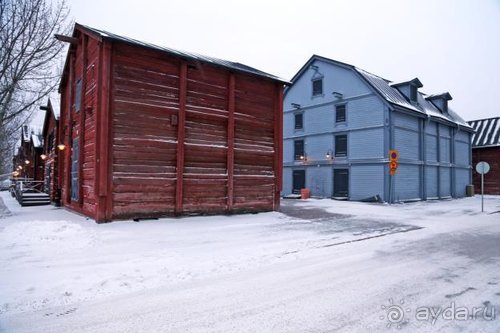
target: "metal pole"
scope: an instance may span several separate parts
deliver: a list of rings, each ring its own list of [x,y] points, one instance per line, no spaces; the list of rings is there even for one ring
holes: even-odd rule
[[[389,204],[392,204],[392,181],[393,177],[394,176],[390,175],[389,182]]]
[[[481,173],[481,211],[484,212],[484,173]]]

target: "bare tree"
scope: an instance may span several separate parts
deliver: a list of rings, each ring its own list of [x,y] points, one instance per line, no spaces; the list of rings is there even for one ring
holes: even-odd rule
[[[69,33],[70,26],[67,21],[69,10],[64,0],[59,1],[41,0],[0,0],[0,167],[10,160],[10,154],[13,149],[13,136],[39,106],[44,103],[49,93],[54,90],[59,80],[59,71],[56,65],[64,47],[63,43],[58,42],[54,37],[55,33]]]

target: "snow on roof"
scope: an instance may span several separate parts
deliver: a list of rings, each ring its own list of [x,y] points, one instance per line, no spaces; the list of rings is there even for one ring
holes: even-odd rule
[[[448,111],[443,113],[430,102],[425,99],[428,95],[418,91],[417,103],[412,103],[395,87],[405,84],[411,83],[421,87],[423,86],[418,78],[403,82],[396,83],[349,64],[338,61],[317,55],[313,55],[300,70],[296,73],[292,79],[293,82],[304,73],[312,62],[318,60],[344,67],[354,70],[388,102],[393,105],[433,117],[442,119],[465,127],[470,128],[469,124],[456,113],[448,107]],[[446,98],[447,93],[436,95],[429,96],[441,96]]]
[[[60,116],[60,97],[58,93],[54,93],[50,95],[49,100],[52,107],[52,111],[57,121],[58,120]]]
[[[42,143],[43,139],[42,140],[41,135],[37,134],[32,134],[31,138],[33,142],[33,146],[36,148],[38,148],[42,147]]]
[[[403,83],[392,84],[390,81],[355,67],[355,70],[363,76],[387,101],[395,105],[434,117],[449,121],[466,127],[470,127],[468,123],[452,110],[448,107],[448,112],[443,113],[430,102],[427,99],[435,97],[452,97],[447,93],[432,95],[427,95],[421,92],[418,92],[417,97],[417,103],[413,104],[401,93],[394,87]],[[421,87],[420,81],[416,78],[407,82],[414,82]]]
[[[472,147],[485,147],[500,146],[500,117],[494,117],[490,118],[470,121],[468,122],[472,128],[476,131],[472,138]]]
[[[418,112],[422,113],[423,111],[419,109],[412,104],[396,89],[390,86],[390,81],[370,73],[359,68],[355,67],[355,70],[359,73],[388,101],[393,104],[401,106],[412,110]]]
[[[101,37],[136,45],[169,53],[180,57],[187,58],[228,68],[236,71],[248,73],[262,77],[282,82],[289,85],[288,81],[273,75],[240,63],[225,60],[207,56],[195,53],[177,50],[171,48],[159,46],[149,43],[118,35],[109,32],[79,24],[75,25],[81,27],[101,36]]]

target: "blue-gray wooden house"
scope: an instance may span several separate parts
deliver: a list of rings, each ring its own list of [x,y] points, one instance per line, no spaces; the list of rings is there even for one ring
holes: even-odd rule
[[[448,107],[448,101],[452,99],[449,93],[427,95],[418,90],[424,86],[417,78],[405,82],[395,83],[348,64],[315,55],[314,54],[292,79],[292,84],[284,94],[284,150],[283,195],[295,194],[302,188],[309,188],[312,196],[325,197],[343,197],[353,200],[360,200],[378,195],[386,202],[433,199],[465,196],[466,186],[471,183],[471,136],[473,129],[458,115]],[[394,177],[389,176],[388,155],[392,148],[399,152],[399,165]]]

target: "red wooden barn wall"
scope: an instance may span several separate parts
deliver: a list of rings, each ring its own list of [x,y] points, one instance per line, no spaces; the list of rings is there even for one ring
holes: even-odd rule
[[[116,42],[102,41],[91,35],[82,34],[74,53],[69,53],[69,67],[62,84],[61,120],[68,128],[63,134],[64,143],[70,144],[69,138],[79,138],[82,147],[81,194],[79,202],[70,202],[70,189],[71,153],[69,148],[65,153],[63,187],[63,204],[94,218],[98,221],[145,216],[158,216],[176,213],[205,213],[272,210],[279,206],[279,194],[281,189],[282,105],[283,83],[250,75],[239,73],[207,64],[179,58],[159,51]],[[80,114],[74,111],[74,84],[83,74],[85,97]]]
[[[55,118],[52,107],[52,105],[49,105],[49,109],[46,111],[46,115],[44,121],[44,130],[43,134],[44,146],[44,153],[47,157],[45,161],[45,169],[44,176],[48,170],[51,181],[47,190],[50,197],[50,201],[53,202],[56,200],[56,194],[58,187],[58,152],[57,148],[58,140],[58,123]]]
[[[484,177],[484,193],[494,195],[500,195],[500,147],[488,147],[486,148],[476,148],[472,149],[473,171],[473,181],[476,193],[481,193],[481,175],[475,171],[475,166],[481,161],[487,162],[490,166],[490,170]]]
[[[61,134],[60,141],[67,146],[61,155],[61,173],[62,204],[96,219],[95,172],[96,141],[95,129],[97,109],[97,101],[99,93],[97,89],[97,82],[99,70],[100,46],[97,40],[82,33],[79,37],[79,43],[75,48],[71,48],[68,54],[68,69],[61,86],[61,114],[60,118]],[[79,166],[79,195],[76,201],[71,199],[71,166],[72,144],[78,138],[80,147]],[[76,112],[75,97],[76,83],[80,78],[82,82],[82,94],[80,112]]]

